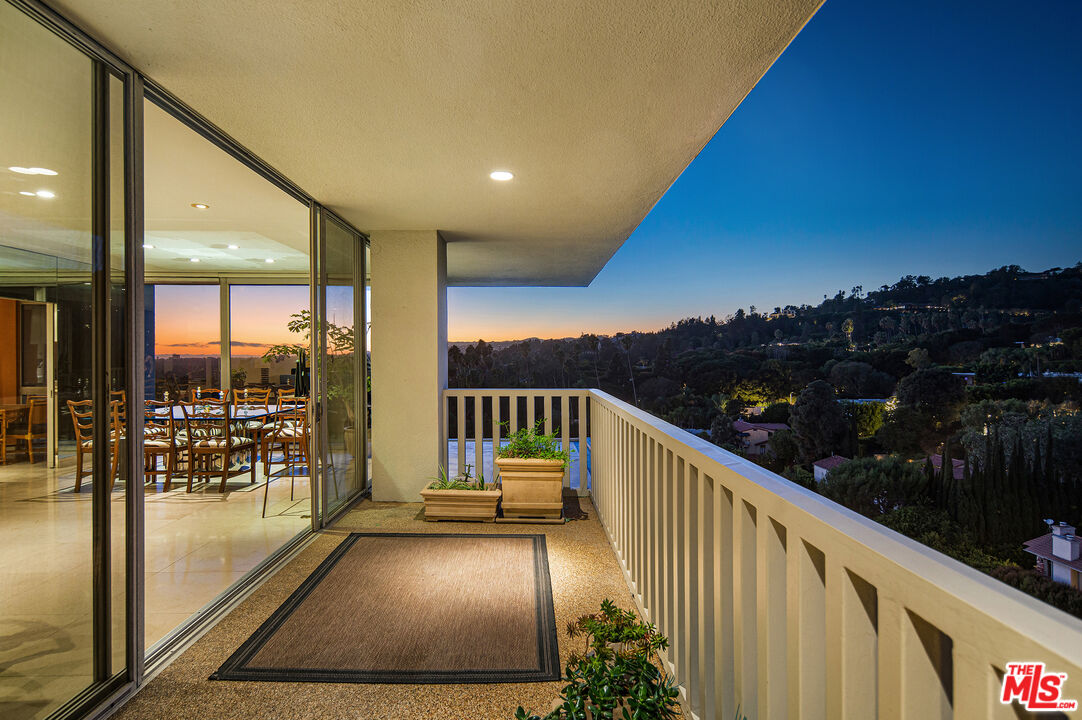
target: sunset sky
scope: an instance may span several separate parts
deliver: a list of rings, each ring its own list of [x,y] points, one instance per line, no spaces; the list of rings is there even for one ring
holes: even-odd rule
[[[981,2],[829,0],[587,289],[449,289],[449,336],[453,341],[576,336],[582,333],[657,329],[686,316],[728,315],[740,307],[813,303],[857,284],[873,289],[907,274],[939,276],[978,273],[1009,263],[1037,270],[1082,261],[1082,72],[1082,4],[1076,0],[1043,0],[1031,4],[992,0]]]
[[[1061,0],[1021,4],[997,0],[975,3],[916,0],[893,3],[829,0],[588,288],[449,288],[448,331],[451,341],[497,340],[656,329],[687,316],[728,315],[740,307],[812,303],[858,284],[869,290],[908,274],[938,276],[984,272],[1009,263],[1035,270],[1072,265],[1082,259],[1082,56],[1076,40],[1082,33],[1082,2]],[[157,300],[157,353],[217,353],[218,288],[159,288]],[[308,305],[308,288],[262,287],[235,291],[233,321],[234,354],[259,355],[269,343],[294,340],[284,329],[289,314]]]

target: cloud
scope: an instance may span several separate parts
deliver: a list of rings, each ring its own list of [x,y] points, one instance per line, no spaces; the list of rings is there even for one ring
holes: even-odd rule
[[[235,341],[231,341],[231,346],[236,347],[255,347],[257,348],[266,347],[272,344],[271,343],[265,342],[251,342],[237,341],[233,340]]]

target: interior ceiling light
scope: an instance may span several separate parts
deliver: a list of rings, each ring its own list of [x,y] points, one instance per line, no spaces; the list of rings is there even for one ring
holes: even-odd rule
[[[234,244],[231,244],[226,247],[229,249],[234,250],[239,249],[239,246]]]
[[[511,180],[514,177],[512,173],[507,171],[498,170],[490,173],[490,178],[494,180],[503,182]]]
[[[145,249],[154,249],[155,246],[153,244],[145,243],[141,246]]]
[[[264,261],[267,263],[273,263],[276,261],[272,258],[268,258]]]
[[[204,203],[193,203],[192,202],[191,207],[202,210],[208,209],[209,207],[210,206]]]
[[[200,262],[200,259],[195,257],[191,258],[190,257],[190,262],[196,263]]]
[[[47,190],[40,190],[35,193],[38,197],[47,199],[51,199],[55,197],[55,193],[51,191]]]
[[[19,166],[13,166],[8,168],[10,171],[22,174],[31,175],[36,175],[55,176],[59,173],[50,169],[37,167],[28,168]]]
[[[19,191],[19,194],[25,196],[31,197],[35,197],[37,195],[33,192],[25,191]]]

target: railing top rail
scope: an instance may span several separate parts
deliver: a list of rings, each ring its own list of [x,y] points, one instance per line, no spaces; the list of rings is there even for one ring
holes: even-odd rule
[[[592,391],[585,388],[556,388],[546,389],[524,388],[447,388],[443,390],[444,397],[471,396],[509,396],[514,395],[521,396],[541,396],[564,395],[584,397],[588,397]]]
[[[734,474],[746,481],[736,492],[814,544],[819,537],[827,544],[846,541],[861,546],[863,551],[843,560],[848,567],[883,589],[925,582],[939,590],[939,598],[950,597],[997,622],[1015,628],[1017,632],[1074,663],[1082,665],[1082,620],[1078,619],[809,490],[602,391],[593,389],[590,396],[602,405],[608,405],[654,439],[684,446],[678,454],[700,470],[700,478],[705,474],[725,483]]]

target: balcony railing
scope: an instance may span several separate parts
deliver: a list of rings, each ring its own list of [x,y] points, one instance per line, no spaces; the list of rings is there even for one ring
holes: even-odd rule
[[[1050,671],[1069,673],[1062,697],[1082,701],[1082,621],[1078,620],[609,395],[600,391],[534,390],[450,390],[446,396],[462,419],[467,398],[521,397],[536,408],[557,398],[573,398],[578,411],[571,436],[589,449],[588,489],[641,612],[671,639],[663,659],[681,685],[684,706],[696,717],[730,720],[738,707],[750,719],[1024,718],[998,701],[1002,675],[1008,662],[1044,661]],[[457,452],[464,453],[466,437],[459,428]],[[495,405],[508,411],[508,400]]]

